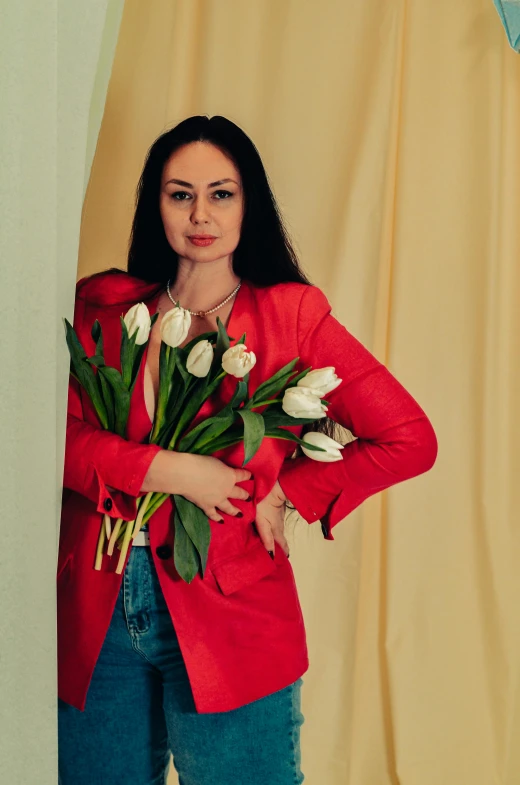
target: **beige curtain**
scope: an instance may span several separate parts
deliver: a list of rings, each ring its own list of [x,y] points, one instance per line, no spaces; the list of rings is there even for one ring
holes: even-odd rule
[[[57,783],[56,702],[56,635],[55,582],[69,364],[61,317],[72,318],[84,179],[89,169],[88,140],[95,141],[102,113],[94,110],[104,103],[103,83],[107,84],[123,5],[122,0],[91,0],[87,6],[78,0],[59,0],[48,3],[27,0],[21,3],[2,3],[0,34],[0,111],[1,115],[0,196],[1,216],[0,311],[2,318],[0,420],[0,494],[2,501],[0,567],[0,781],[6,783]]]
[[[79,276],[112,266],[124,267],[135,188],[147,149],[157,135],[190,114],[223,114],[238,123],[258,145],[306,270],[332,301],[335,315],[397,376],[430,415],[440,442],[439,458],[432,471],[366,501],[335,529],[335,543],[323,541],[319,524],[289,526],[293,561],[308,631],[311,666],[303,682],[302,768],[310,785],[515,785],[520,780],[520,496],[519,405],[520,59],[509,47],[491,0],[324,0],[317,2],[214,0],[127,0],[82,222]]]

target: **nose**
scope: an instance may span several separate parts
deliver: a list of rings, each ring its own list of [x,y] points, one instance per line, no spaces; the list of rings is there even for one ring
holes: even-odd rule
[[[209,222],[209,213],[208,204],[203,196],[197,196],[194,200],[192,214],[192,221],[196,224]]]

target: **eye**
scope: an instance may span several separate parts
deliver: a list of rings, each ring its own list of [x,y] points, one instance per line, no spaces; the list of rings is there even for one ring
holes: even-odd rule
[[[172,199],[178,201],[185,201],[192,198],[192,194],[185,191],[175,191],[170,194]],[[234,193],[227,190],[222,189],[217,191],[213,192],[212,196],[215,197],[218,201],[232,197]]]

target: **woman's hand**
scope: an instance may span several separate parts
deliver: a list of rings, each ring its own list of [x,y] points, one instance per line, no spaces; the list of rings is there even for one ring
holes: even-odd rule
[[[141,490],[181,495],[196,505],[212,520],[223,521],[220,511],[233,516],[242,516],[241,510],[231,502],[233,498],[246,500],[250,497],[248,491],[235,483],[251,479],[251,473],[248,469],[231,467],[216,457],[185,453],[179,453],[175,451],[162,450],[153,458]]]
[[[267,550],[274,554],[274,543],[277,542],[289,558],[289,547],[284,534],[285,505],[286,497],[278,481],[276,481],[275,485],[267,496],[258,503],[256,507],[255,526],[262,541]]]

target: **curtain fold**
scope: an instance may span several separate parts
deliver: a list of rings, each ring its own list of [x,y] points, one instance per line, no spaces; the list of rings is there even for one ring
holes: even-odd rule
[[[136,186],[146,153],[155,136],[191,114],[223,114],[238,123],[258,145],[305,270],[330,298],[336,316],[396,375],[429,414],[439,438],[439,457],[432,471],[370,499],[335,528],[334,544],[323,540],[319,524],[287,523],[291,552],[308,632],[311,665],[303,689],[302,765],[308,785],[515,785],[520,775],[518,684],[520,674],[519,471],[519,342],[520,152],[520,67],[489,0],[423,2],[419,0],[324,0],[319,4],[254,0],[126,1],[101,130],[82,216],[79,276],[112,266],[124,267]]]

